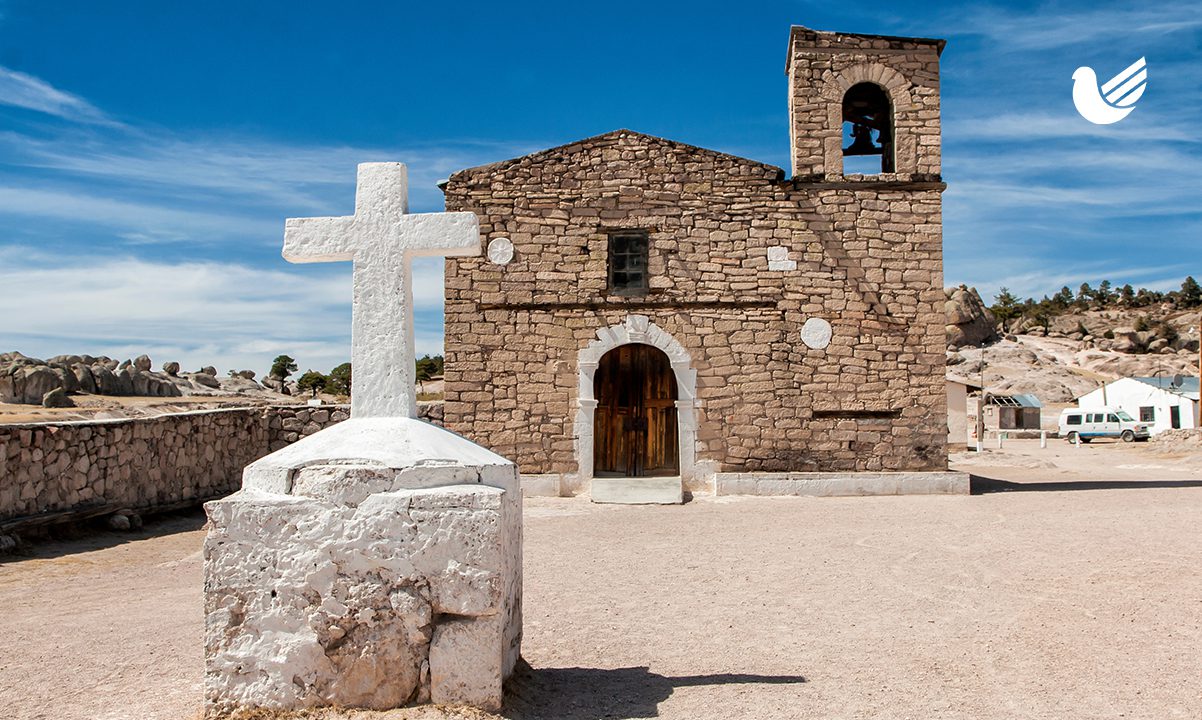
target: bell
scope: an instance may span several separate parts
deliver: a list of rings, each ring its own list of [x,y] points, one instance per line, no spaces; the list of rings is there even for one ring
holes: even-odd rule
[[[853,125],[852,133],[853,141],[849,147],[843,149],[843,156],[849,156],[881,155],[883,151],[873,143],[871,135],[871,127],[859,123]]]

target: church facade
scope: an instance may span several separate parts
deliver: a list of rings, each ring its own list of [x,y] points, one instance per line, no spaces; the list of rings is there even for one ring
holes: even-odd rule
[[[456,172],[445,184],[446,209],[478,214],[486,255],[448,259],[446,266],[445,419],[447,427],[517,462],[523,477],[560,493],[624,494],[642,488],[709,491],[763,477],[781,481],[854,473],[869,476],[946,471],[946,406],[942,269],[939,62],[944,41],[822,32],[793,27],[786,61],[792,171],[623,129],[503,162]],[[844,171],[852,161],[876,163],[867,173]]]

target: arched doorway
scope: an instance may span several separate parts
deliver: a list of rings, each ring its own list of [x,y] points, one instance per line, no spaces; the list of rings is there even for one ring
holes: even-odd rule
[[[595,477],[643,477],[680,475],[677,411],[678,389],[670,358],[661,350],[650,345],[633,343],[611,349],[600,358],[593,380],[595,400],[594,473]]]

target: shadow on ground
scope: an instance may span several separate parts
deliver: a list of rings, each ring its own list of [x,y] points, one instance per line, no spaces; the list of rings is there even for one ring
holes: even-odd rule
[[[105,525],[105,518],[96,518],[81,522],[64,524],[40,529],[38,533],[23,536],[21,545],[7,553],[0,554],[0,564],[36,558],[53,558],[115,547],[129,542],[199,530],[203,528],[207,520],[203,510],[200,507],[168,512],[147,517],[142,528],[128,531],[112,531]]]
[[[1037,482],[1023,483],[990,478],[971,474],[971,493],[975,495],[1005,492],[1071,491],[1082,490],[1139,489],[1202,487],[1202,480],[1120,480]]]
[[[507,685],[503,716],[515,720],[600,720],[612,718],[654,718],[659,716],[658,705],[671,696],[676,688],[703,685],[745,684],[798,684],[807,682],[803,676],[781,676],[729,673],[670,677],[651,672],[647,666],[610,669],[580,668],[550,668],[534,669],[522,661]]]

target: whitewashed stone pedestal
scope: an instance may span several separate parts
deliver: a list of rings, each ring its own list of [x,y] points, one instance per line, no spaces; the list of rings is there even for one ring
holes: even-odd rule
[[[211,718],[249,707],[283,710],[325,706],[383,709],[428,702],[500,709],[503,683],[519,657],[521,631],[521,496],[515,464],[446,430],[416,419],[411,258],[418,256],[480,254],[479,222],[473,213],[408,214],[406,167],[399,163],[360,164],[354,216],[290,219],[285,224],[284,258],[294,262],[352,261],[352,418],[307,437],[244,468],[242,491],[206,506],[211,525],[205,544],[205,712]]]
[[[205,506],[211,525],[205,544],[206,715],[213,718],[238,708],[294,709],[329,705],[381,709],[428,702],[499,709],[503,682],[512,671],[520,651],[521,603],[521,508],[516,465],[444,429],[410,418],[351,418],[247,466],[241,492]]]

